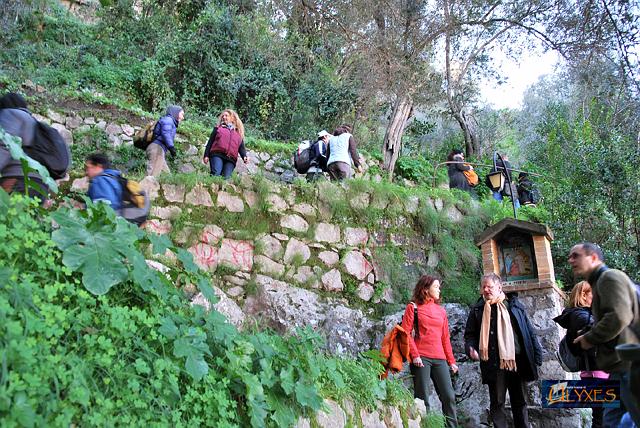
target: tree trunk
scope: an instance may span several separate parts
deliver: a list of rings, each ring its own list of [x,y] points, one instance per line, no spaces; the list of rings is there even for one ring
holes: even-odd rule
[[[479,141],[475,124],[473,118],[468,116],[462,111],[457,112],[451,109],[454,117],[458,123],[463,132],[465,145],[465,157],[469,157],[479,153]]]
[[[402,134],[404,133],[405,125],[412,112],[413,102],[408,95],[399,95],[395,103],[394,109],[385,133],[383,147],[383,153],[384,159],[383,168],[388,174],[389,180],[392,181],[396,162],[400,154]]]

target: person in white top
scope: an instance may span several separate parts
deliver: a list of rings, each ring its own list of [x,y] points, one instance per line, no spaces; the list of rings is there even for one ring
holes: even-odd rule
[[[356,149],[357,145],[351,131],[351,126],[344,124],[336,129],[333,136],[329,139],[329,143],[327,169],[331,179],[337,181],[346,179],[352,177],[352,165],[359,170],[361,163]]]

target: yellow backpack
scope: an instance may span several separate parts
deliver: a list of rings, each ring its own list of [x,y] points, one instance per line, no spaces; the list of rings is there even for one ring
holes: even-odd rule
[[[138,132],[136,132],[133,138],[133,143],[134,147],[145,151],[149,144],[153,141],[155,133],[155,128],[157,124],[157,121],[152,121],[145,126],[141,128]]]
[[[138,208],[144,208],[145,204],[145,196],[139,182],[121,177],[120,182],[121,180],[123,191],[123,201],[129,202]]]

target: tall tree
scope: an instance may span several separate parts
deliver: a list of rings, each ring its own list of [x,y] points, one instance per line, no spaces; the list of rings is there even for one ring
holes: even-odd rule
[[[499,75],[493,66],[489,51],[497,45],[509,54],[517,55],[535,39],[542,40],[547,48],[556,45],[540,27],[557,8],[561,1],[549,0],[541,0],[525,2],[515,0],[504,2],[479,2],[472,0],[444,0],[444,17],[446,30],[444,35],[445,85],[447,102],[450,113],[459,125],[463,133],[467,157],[476,154],[481,150],[477,124],[473,111],[476,89],[475,82],[482,78],[495,77]]]
[[[438,11],[439,4],[422,0],[380,1],[357,0],[332,2],[323,11],[331,19],[334,30],[340,33],[344,39],[343,51],[347,60],[345,69],[357,73],[362,83],[360,97],[379,100],[389,106],[390,114],[384,137],[382,149],[385,169],[391,179],[402,147],[402,138],[407,121],[411,118],[416,105],[432,102],[438,90],[440,79],[431,66],[434,43],[443,31],[441,15]]]

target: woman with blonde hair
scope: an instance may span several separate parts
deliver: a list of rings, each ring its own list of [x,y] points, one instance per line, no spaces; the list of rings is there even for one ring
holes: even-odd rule
[[[234,170],[239,156],[247,163],[247,158],[244,140],[244,126],[238,115],[234,110],[226,109],[220,115],[217,123],[210,136],[204,152],[203,163],[210,165],[211,175],[216,176],[224,176],[225,180],[229,178]]]
[[[598,370],[595,357],[595,348],[586,351],[581,349],[580,345],[574,344],[574,339],[583,334],[589,329],[594,322],[594,319],[591,313],[591,306],[593,297],[591,285],[586,281],[581,281],[574,286],[569,296],[567,303],[567,308],[558,316],[554,318],[554,321],[567,330],[566,337],[566,342],[572,354],[579,358],[580,375],[581,379],[589,378],[608,379],[608,373]],[[593,408],[592,419],[592,428],[602,427],[603,408]]]
[[[410,367],[414,382],[414,396],[423,400],[428,411],[429,410],[430,380],[434,383],[446,420],[446,427],[457,427],[457,422],[455,394],[451,379],[450,372],[457,373],[458,369],[451,347],[448,320],[445,310],[440,304],[440,282],[437,277],[430,275],[422,275],[414,288],[412,300],[407,306],[402,321],[402,326],[409,339],[410,356],[412,360]],[[417,313],[417,323],[414,317]]]

